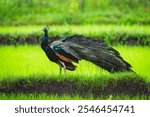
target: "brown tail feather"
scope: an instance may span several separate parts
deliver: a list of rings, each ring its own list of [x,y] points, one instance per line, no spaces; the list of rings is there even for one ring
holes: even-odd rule
[[[73,71],[76,69],[76,66],[69,62],[65,62],[66,69]]]

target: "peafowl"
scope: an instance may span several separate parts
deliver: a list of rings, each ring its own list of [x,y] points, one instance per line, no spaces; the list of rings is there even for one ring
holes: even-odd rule
[[[49,59],[49,60],[58,64],[60,68],[60,75],[63,67],[66,75],[66,70],[70,70],[73,71],[78,67],[74,65],[73,62],[78,63],[80,59],[81,60],[83,59],[89,61],[102,68],[112,73],[116,72],[131,71],[131,65],[123,59],[120,55],[118,51],[111,47],[103,43],[93,39],[92,38],[81,35],[74,35],[65,37],[55,41],[51,42],[47,41],[49,40],[48,34],[48,30],[49,29],[45,28],[42,30],[44,31],[44,35],[42,39],[41,47]]]

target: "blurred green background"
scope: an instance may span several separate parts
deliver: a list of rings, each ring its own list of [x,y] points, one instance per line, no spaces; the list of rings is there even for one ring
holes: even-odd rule
[[[150,0],[0,0],[0,25],[34,25],[57,24],[61,25],[66,24],[125,24],[142,24],[146,25],[150,24]]]

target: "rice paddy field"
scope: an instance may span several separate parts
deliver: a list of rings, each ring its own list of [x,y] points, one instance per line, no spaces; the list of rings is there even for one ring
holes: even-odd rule
[[[17,27],[8,27],[0,28],[0,34],[4,37],[0,39],[7,40],[8,35],[11,35],[9,40],[14,40],[20,37],[25,37],[19,40],[24,40],[28,38],[31,34],[39,35],[39,43],[30,43],[30,41],[24,43],[18,44],[11,42],[11,44],[2,44],[3,42],[1,40],[0,53],[0,99],[42,99],[48,99],[52,100],[59,99],[64,100],[71,99],[75,100],[79,99],[83,100],[84,99],[150,99],[150,75],[149,71],[150,65],[150,53],[149,40],[150,40],[148,31],[150,28],[147,26],[140,27],[136,26],[122,26],[118,26],[108,25],[108,29],[104,28],[104,26],[88,26],[83,26],[82,28],[79,26],[69,26],[71,27],[67,34],[65,34],[66,30],[68,26],[52,26],[49,34],[52,38],[64,36],[78,33],[79,30],[84,30],[82,34],[100,39],[103,37],[101,31],[107,36],[102,40],[120,52],[121,56],[132,65],[132,69],[136,72],[134,73],[125,72],[121,73],[114,73],[112,74],[100,68],[89,62],[83,60],[79,62],[77,70],[73,72],[71,71],[67,71],[67,74],[59,74],[59,67],[54,63],[50,62],[43,51],[40,46],[40,38],[41,36],[42,38],[41,29],[42,26],[35,27],[37,26]],[[111,43],[110,35],[113,33],[115,40],[119,31],[119,34],[124,34],[124,32],[134,37],[138,37],[137,33],[146,35],[145,41],[145,45],[139,43],[138,45],[132,44],[121,44],[118,40],[118,43]],[[55,34],[57,29],[60,29],[57,33],[61,35]],[[33,35],[32,40],[37,39]],[[93,28],[92,32],[89,28]],[[128,36],[126,40],[128,43]],[[135,27],[137,30],[134,32]]]
[[[0,99],[3,100],[9,99],[14,100],[32,100],[36,99],[41,100],[55,100],[59,99],[64,100],[94,100],[92,99],[101,100],[116,100],[120,99],[125,100],[150,100],[150,12],[150,0],[80,0],[24,0],[0,0]],[[75,34],[79,34],[90,37],[99,41],[103,42],[119,51],[123,58],[132,65],[133,73],[126,72],[118,73],[109,73],[89,62],[83,60],[76,64],[78,68],[74,72],[68,71],[66,75],[64,73],[60,75],[59,72],[59,67],[54,63],[50,62],[41,48],[40,45],[43,34],[42,29],[47,25],[49,25],[49,40],[54,41],[62,37]]]

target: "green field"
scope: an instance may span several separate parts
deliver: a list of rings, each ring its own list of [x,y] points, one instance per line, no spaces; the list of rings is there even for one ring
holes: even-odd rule
[[[49,28],[49,37],[54,40],[59,38],[65,36],[76,34],[80,34],[91,37],[94,39],[102,40],[103,41],[108,44],[115,45],[121,44],[128,45],[144,45],[149,46],[150,44],[150,26],[136,25],[96,25],[92,24],[94,25],[50,25]],[[30,25],[26,26],[16,26],[18,27],[12,26],[0,26],[0,44],[3,45],[3,44],[6,45],[12,44],[10,45],[30,44],[39,44],[41,41],[40,37],[41,38],[43,33],[42,30],[45,25],[38,25],[32,26],[34,25]]]
[[[1,77],[14,75],[19,76],[19,75],[26,76],[34,74],[46,74],[50,76],[52,75],[57,76],[59,75],[59,67],[57,64],[50,62],[43,51],[40,47],[41,46],[29,46],[25,45],[27,46],[20,46],[16,47],[12,46],[1,46],[0,49],[1,54],[0,55],[0,61],[2,61],[0,64],[1,72],[0,70],[0,75]],[[146,47],[136,46],[132,47],[128,46],[116,46],[113,48],[116,48],[121,54],[123,58],[127,61],[133,66],[133,70],[138,74],[149,80],[150,76],[149,72],[150,62],[149,64],[150,57],[149,53],[150,51],[150,47]],[[67,73],[67,77],[68,75],[72,75],[79,76],[77,75],[92,77],[92,76],[111,75],[108,72],[103,70],[96,66],[91,63],[84,61],[80,61],[80,62],[76,71],[72,72],[68,71]],[[9,71],[8,69],[9,67]]]
[[[58,0],[50,0],[52,1],[46,0],[43,1],[39,0],[21,0],[23,1],[17,0],[1,0],[0,3],[0,25],[26,25],[53,24],[85,24],[138,24],[150,24],[150,17],[149,13],[150,9],[150,4],[149,0],[132,0],[134,1],[128,0],[96,0],[62,0],[64,1]]]
[[[13,99],[18,100],[94,100],[92,99],[97,100],[101,99],[106,100],[150,100],[150,96],[135,96],[121,95],[111,96],[113,95],[98,97],[100,98],[94,98],[91,96],[84,98],[78,95],[74,96],[65,95],[61,96],[55,95],[39,94],[41,95],[33,94],[25,94],[22,93],[18,94],[12,94],[10,95],[2,94],[0,97],[1,100],[15,100]]]
[[[96,66],[91,63],[84,61],[79,62],[77,70],[73,72],[67,71],[67,75],[62,74],[61,76],[59,73],[59,67],[55,63],[49,62],[48,58],[46,57],[44,52],[41,50],[40,46],[33,46],[25,45],[23,46],[17,46],[19,47],[11,46],[1,46],[0,49],[1,54],[0,55],[0,61],[2,61],[0,64],[1,71],[0,72],[0,83],[1,81],[0,89],[2,93],[0,99],[29,99],[31,98],[24,94],[28,94],[33,99],[93,99],[108,99],[111,95],[112,99],[149,99],[148,93],[150,86],[148,82],[150,81],[150,76],[149,72],[150,62],[149,64],[150,57],[149,55],[150,47],[132,46],[134,47],[128,46],[114,46],[121,54],[125,60],[129,62],[133,66],[133,70],[137,73],[119,73],[111,74],[104,70]],[[65,90],[60,90],[65,87]],[[126,92],[127,89],[130,92]],[[10,96],[11,92],[13,94]],[[146,91],[146,94],[143,93]]]
[[[150,0],[73,0],[12,0],[0,0],[0,99],[51,99],[49,100],[60,99],[64,100],[71,99],[108,99],[112,100],[115,99],[150,99],[150,44]],[[79,62],[77,70],[73,72],[67,70],[67,74],[59,74],[59,67],[54,63],[50,62],[43,51],[40,47],[41,39],[43,35],[42,29],[47,25],[49,25],[49,40],[53,41],[65,36],[76,34],[84,35],[105,43],[119,51],[123,58],[132,65],[132,68],[135,73],[124,72],[122,73],[109,73],[89,62],[83,60]]]

